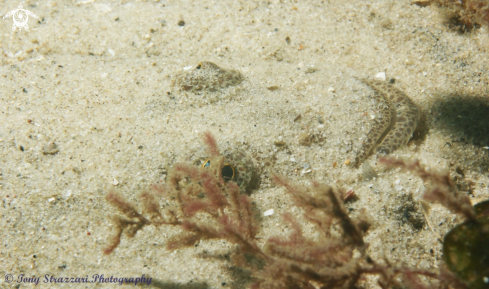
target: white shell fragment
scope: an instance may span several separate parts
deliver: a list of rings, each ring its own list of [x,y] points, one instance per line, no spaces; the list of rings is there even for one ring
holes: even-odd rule
[[[385,72],[380,72],[376,74],[374,78],[378,80],[385,81],[386,81],[386,76]]]
[[[63,195],[65,199],[67,199],[72,195],[72,191],[71,190],[67,190]]]
[[[274,209],[270,209],[266,211],[265,211],[263,215],[265,216],[269,216],[274,214]]]
[[[365,180],[370,180],[379,176],[377,174],[376,172],[372,166],[367,162],[364,162],[362,165],[362,179]]]

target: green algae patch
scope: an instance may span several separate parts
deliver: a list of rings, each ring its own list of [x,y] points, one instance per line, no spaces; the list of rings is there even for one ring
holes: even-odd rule
[[[444,259],[449,269],[457,275],[461,279],[469,283],[469,288],[476,289],[489,288],[489,201],[485,201],[474,206],[478,218],[477,222],[468,221],[461,224],[452,229],[449,233],[445,235],[444,240],[443,249]]]

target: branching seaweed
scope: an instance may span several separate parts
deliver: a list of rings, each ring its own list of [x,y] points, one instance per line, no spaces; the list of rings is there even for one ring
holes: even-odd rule
[[[442,8],[448,19],[448,23],[451,28],[456,28],[461,32],[467,32],[481,26],[489,27],[489,0],[462,0],[464,1],[456,0],[430,0],[428,1],[417,1],[414,3],[434,3]]]
[[[384,158],[379,161],[390,167],[398,167],[412,172],[417,175],[424,181],[428,181],[432,184],[431,188],[424,192],[423,198],[430,201],[434,201],[438,202],[455,213],[461,214],[465,219],[465,221],[451,229],[443,238],[443,258],[447,267],[455,274],[453,280],[463,280],[472,289],[489,289],[489,220],[484,212],[489,212],[489,201],[482,202],[472,207],[469,197],[460,193],[448,173],[431,172],[426,170],[418,161],[407,162],[392,158]],[[452,280],[451,284],[457,284]],[[462,281],[458,281],[461,285]]]
[[[399,167],[417,174],[423,181],[429,181],[434,185],[431,189],[424,192],[423,199],[433,202],[436,201],[452,211],[454,213],[462,214],[467,220],[474,221],[476,220],[476,215],[470,201],[469,197],[459,193],[456,185],[449,176],[449,173],[429,172],[422,166],[418,160],[408,163],[402,160],[391,158],[381,158],[380,163],[390,167]]]
[[[212,134],[207,133],[203,136],[211,158],[212,166],[203,169],[183,164],[176,164],[170,173],[165,185],[155,185],[150,192],[144,192],[139,196],[148,218],[139,213],[134,205],[126,201],[114,191],[107,194],[107,201],[115,206],[126,216],[114,217],[116,232],[111,243],[104,251],[108,255],[117,248],[125,231],[130,238],[147,225],[169,225],[181,227],[183,231],[167,241],[166,248],[172,250],[193,245],[200,240],[217,239],[226,240],[237,245],[237,250],[230,257],[236,266],[250,270],[252,278],[250,288],[357,288],[367,275],[379,275],[378,283],[381,288],[400,288],[406,285],[410,288],[468,288],[450,272],[408,268],[391,264],[388,260],[373,261],[367,254],[368,247],[363,237],[369,226],[368,218],[363,215],[356,221],[350,217],[344,203],[345,192],[341,189],[313,182],[311,186],[293,184],[284,177],[272,174],[275,183],[284,187],[293,198],[295,206],[302,209],[305,219],[315,226],[322,237],[315,239],[305,236],[300,222],[290,213],[283,214],[282,219],[291,227],[291,232],[287,237],[273,236],[262,242],[257,237],[258,227],[252,213],[250,198],[245,194],[241,194],[238,186],[232,181],[226,181],[220,176],[223,160]],[[418,165],[403,165],[416,171],[425,178],[433,178],[446,186],[430,194],[434,197],[452,207],[454,211],[462,213],[471,218],[468,208],[455,205],[456,201],[461,202],[456,195],[450,195],[451,184],[449,180],[426,172]],[[160,206],[157,196],[165,201],[164,207]],[[426,278],[436,281],[426,286]],[[392,160],[391,165],[403,166]]]

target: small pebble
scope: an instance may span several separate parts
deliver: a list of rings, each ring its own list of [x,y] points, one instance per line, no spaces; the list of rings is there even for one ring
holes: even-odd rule
[[[269,216],[274,214],[274,209],[270,209],[264,212],[264,216]]]
[[[278,147],[282,147],[286,145],[287,144],[283,141],[276,141],[275,140],[274,145]]]
[[[59,152],[59,150],[57,146],[54,142],[51,142],[44,146],[43,150],[43,154],[46,155],[53,155]]]
[[[314,67],[310,67],[306,69],[305,73],[307,74],[316,72],[318,69]]]

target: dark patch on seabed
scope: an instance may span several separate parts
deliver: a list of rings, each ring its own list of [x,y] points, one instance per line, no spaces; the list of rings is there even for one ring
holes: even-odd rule
[[[450,152],[446,158],[453,158],[470,166],[475,169],[475,165],[487,173],[489,166],[489,150],[485,149],[489,146],[489,95],[450,94],[440,96],[433,104],[431,108],[432,128],[441,131],[446,137],[446,142],[443,151],[449,148]],[[474,151],[470,153],[469,149]]]
[[[476,146],[481,147],[489,145],[489,96],[449,95],[435,102],[433,109],[435,119],[438,124],[453,134],[452,140],[458,138],[457,141],[469,142]]]

